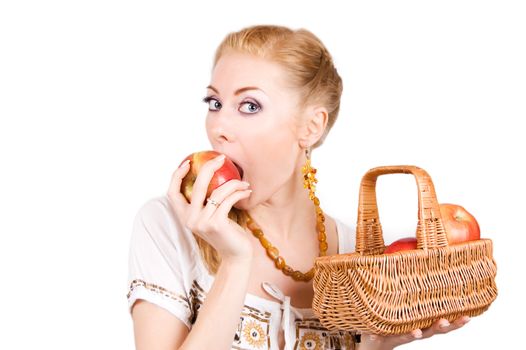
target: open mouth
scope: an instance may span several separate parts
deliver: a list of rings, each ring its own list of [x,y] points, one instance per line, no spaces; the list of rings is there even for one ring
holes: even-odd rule
[[[237,169],[240,175],[241,180],[243,177],[244,172],[243,170],[237,163],[233,162]]]

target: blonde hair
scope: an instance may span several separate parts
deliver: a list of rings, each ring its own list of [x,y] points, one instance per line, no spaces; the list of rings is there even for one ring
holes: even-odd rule
[[[342,81],[334,65],[332,57],[322,42],[313,34],[306,29],[292,30],[286,27],[271,25],[258,25],[245,28],[239,31],[228,34],[217,48],[214,59],[214,67],[222,56],[227,52],[231,51],[251,54],[261,58],[268,59],[281,65],[288,74],[289,81],[300,93],[301,101],[309,101],[306,105],[319,104],[327,108],[328,114],[328,122],[323,135],[311,148],[316,148],[322,144],[337,118],[340,106],[340,100],[343,88]],[[209,271],[215,274],[220,264],[220,255],[206,241],[196,236],[197,242],[206,265]],[[233,208],[228,216],[243,227],[245,226],[246,218],[243,211]]]

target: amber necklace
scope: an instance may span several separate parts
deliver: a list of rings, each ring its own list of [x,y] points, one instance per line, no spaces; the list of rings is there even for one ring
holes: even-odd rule
[[[290,276],[295,280],[308,282],[314,277],[314,267],[305,273],[294,269],[288,265],[286,263],[285,259],[279,254],[279,250],[265,237],[263,232],[249,215],[250,214],[246,213],[247,219],[247,226],[252,233],[259,241],[266,251],[268,256],[274,261],[276,268],[280,269],[286,276]],[[320,203],[319,199],[315,196],[315,183],[317,183],[317,179],[315,177],[316,169],[311,167],[310,160],[308,156],[306,163],[302,170],[304,178],[304,188],[309,189],[309,197],[314,203],[316,211],[319,248],[319,256],[325,256],[328,248],[328,245],[326,241],[325,217],[322,210],[319,205]]]

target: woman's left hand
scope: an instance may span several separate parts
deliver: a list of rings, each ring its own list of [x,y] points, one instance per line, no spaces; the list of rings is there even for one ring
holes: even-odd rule
[[[428,328],[422,329],[416,329],[409,333],[398,335],[384,336],[369,334],[362,334],[358,350],[390,350],[400,345],[409,343],[416,340],[430,337],[437,334],[444,334],[460,328],[466,324],[471,319],[467,316],[463,316],[450,324],[446,319],[440,319]]]

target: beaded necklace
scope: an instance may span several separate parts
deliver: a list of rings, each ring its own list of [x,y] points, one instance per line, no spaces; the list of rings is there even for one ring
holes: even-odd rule
[[[277,247],[273,246],[271,242],[265,237],[263,232],[249,215],[246,212],[247,220],[247,226],[252,233],[259,241],[266,251],[269,258],[273,260],[276,267],[286,275],[292,277],[294,280],[308,282],[314,277],[314,266],[309,271],[304,273],[287,265],[285,259],[281,256]],[[325,256],[328,246],[326,239],[325,217],[322,210],[319,205],[320,203],[319,199],[315,196],[315,183],[317,183],[317,179],[315,177],[316,169],[311,167],[310,158],[307,158],[306,165],[301,169],[304,176],[304,187],[309,190],[309,197],[314,203],[316,211],[319,248],[319,256]]]

